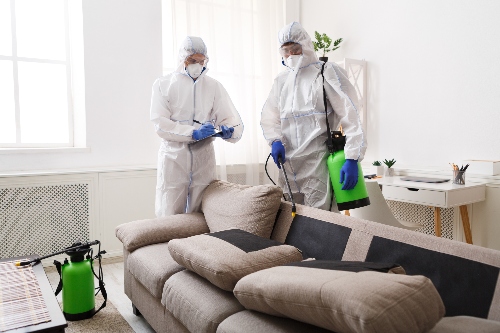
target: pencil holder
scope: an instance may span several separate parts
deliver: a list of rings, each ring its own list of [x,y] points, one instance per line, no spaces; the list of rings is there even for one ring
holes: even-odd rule
[[[453,184],[464,185],[465,183],[465,171],[455,170],[453,170],[453,180],[452,178]]]

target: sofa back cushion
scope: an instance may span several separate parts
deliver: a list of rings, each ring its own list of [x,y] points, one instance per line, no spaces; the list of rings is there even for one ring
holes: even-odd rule
[[[408,275],[423,275],[431,280],[440,294],[446,308],[446,316],[472,316],[500,321],[500,251],[424,234],[313,208],[297,204],[297,216],[292,220],[287,212],[292,210],[289,203],[283,201],[280,214],[271,238],[299,248],[303,253],[304,258],[312,258],[328,260],[345,260],[379,262],[393,262],[402,265]]]
[[[204,191],[202,201],[202,210],[211,233],[231,228],[236,228],[241,229],[262,237],[269,238],[271,235],[277,213],[281,202],[282,191],[280,187],[272,185],[264,185],[252,186],[236,184],[220,180],[216,180],[209,185]]]
[[[292,246],[283,244],[276,241],[254,235],[248,232],[237,229],[230,229],[217,232],[180,239],[170,241],[168,247],[170,254],[175,261],[189,270],[198,274],[220,288],[228,291],[232,291],[236,283],[243,277],[259,270],[296,261],[302,261],[302,255],[299,250]]]
[[[242,278],[235,287],[234,294],[245,308],[277,316],[283,316],[340,333],[355,332],[405,332],[410,333],[427,332],[444,316],[445,308],[437,291],[430,280],[423,276],[409,276],[402,274],[393,274],[374,271],[370,268],[360,272],[332,270],[325,265],[316,268],[310,265],[286,265],[259,271]]]

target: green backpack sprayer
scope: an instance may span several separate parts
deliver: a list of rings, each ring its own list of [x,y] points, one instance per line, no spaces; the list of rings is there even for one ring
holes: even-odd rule
[[[342,190],[342,183],[340,183],[340,171],[345,162],[345,158],[344,149],[346,141],[346,138],[341,131],[335,131],[331,132],[328,120],[326,96],[326,92],[324,86],[325,79],[323,74],[325,63],[322,64],[321,74],[323,78],[323,97],[325,112],[328,138],[326,144],[330,154],[327,160],[327,165],[329,172],[334,195],[336,200],[339,211],[348,210],[370,205],[370,201],[368,195],[360,163],[358,161],[358,180],[356,186],[350,190]]]
[[[342,190],[342,183],[340,183],[340,171],[345,162],[345,158],[344,149],[346,137],[339,131],[332,131],[333,150],[327,160],[327,164],[334,193],[338,208],[340,211],[358,208],[369,205],[370,203],[363,175],[360,165],[358,161],[358,181],[355,187],[351,190]]]
[[[22,266],[33,263],[39,262],[43,259],[59,254],[65,253],[70,257],[70,261],[66,258],[63,264],[55,260],[54,264],[60,276],[60,280],[55,292],[57,296],[62,289],[62,297],[63,313],[67,321],[76,321],[93,317],[98,312],[106,306],[107,294],[104,285],[101,258],[106,251],[100,251],[100,241],[96,240],[92,242],[82,243],[78,241],[61,251],[29,261],[17,263],[15,265]],[[95,307],[95,297],[100,291],[104,298],[104,302],[96,312]],[[93,267],[93,261],[98,258],[99,267],[97,275]],[[99,245],[98,253],[93,258],[93,252],[92,245]],[[94,283],[94,276],[98,281],[99,287],[95,288]]]

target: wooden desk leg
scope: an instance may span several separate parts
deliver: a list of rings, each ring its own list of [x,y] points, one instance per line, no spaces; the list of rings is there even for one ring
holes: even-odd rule
[[[350,216],[350,214],[349,210],[345,210],[344,213],[346,216]]]
[[[441,237],[441,225],[440,208],[438,207],[434,207],[435,233],[435,234],[437,237]]]
[[[468,244],[472,244],[472,235],[471,231],[469,218],[468,214],[468,210],[466,205],[461,205],[460,207],[459,205],[460,211],[466,241]]]

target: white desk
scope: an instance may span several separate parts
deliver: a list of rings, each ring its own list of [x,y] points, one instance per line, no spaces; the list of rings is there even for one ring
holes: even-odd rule
[[[472,245],[472,237],[467,208],[467,204],[483,201],[485,201],[486,185],[476,183],[461,185],[455,185],[451,181],[444,183],[429,183],[406,181],[402,181],[398,175],[394,177],[383,177],[376,180],[382,187],[382,191],[384,199],[430,206],[434,209],[435,231],[436,236],[441,237],[441,221],[440,208],[447,208],[459,206],[466,242]]]

